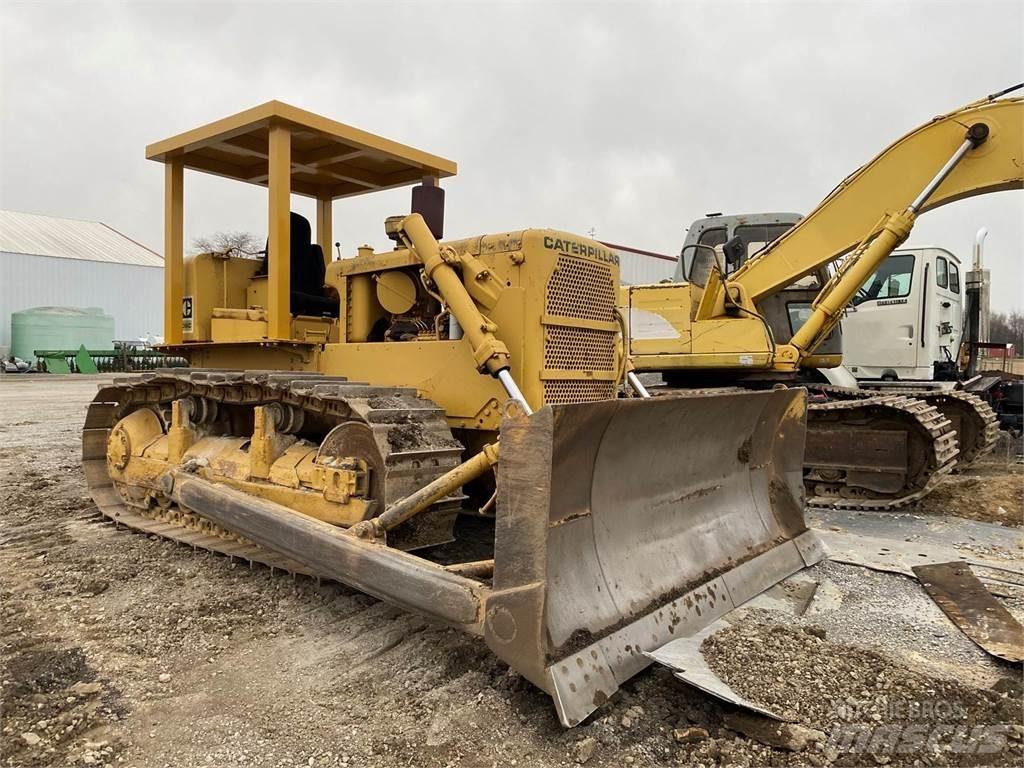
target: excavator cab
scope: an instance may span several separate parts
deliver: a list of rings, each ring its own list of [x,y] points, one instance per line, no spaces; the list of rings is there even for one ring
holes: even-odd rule
[[[748,260],[787,232],[800,221],[802,215],[786,212],[735,214],[715,213],[694,221],[688,228],[676,275],[687,274],[691,283],[698,276],[700,286],[704,285],[710,257],[705,253],[708,246],[719,249],[724,275],[730,276],[744,265]],[[801,325],[816,297],[829,278],[828,268],[821,267],[775,294],[764,298],[759,305],[759,311],[765,317],[773,338],[778,341],[791,337]],[[803,364],[804,371],[813,378],[815,371],[837,367],[842,361],[842,329],[838,325]],[[671,371],[667,378],[678,378]]]

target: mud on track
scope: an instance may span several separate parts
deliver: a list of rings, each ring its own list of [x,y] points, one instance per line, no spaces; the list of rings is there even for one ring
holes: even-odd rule
[[[650,669],[635,678],[587,724],[568,732],[559,726],[549,699],[493,658],[479,641],[410,615],[339,585],[292,578],[121,530],[103,522],[93,511],[79,466],[79,429],[98,378],[0,376],[0,673],[2,704],[0,766],[101,765],[147,767],[337,765],[425,766],[560,765],[672,765],[695,762],[738,764],[798,761],[798,757],[739,735],[722,724],[723,709],[675,681],[666,669]],[[679,743],[672,731],[692,726],[708,730],[707,742]],[[820,751],[800,755],[825,765],[831,755]]]

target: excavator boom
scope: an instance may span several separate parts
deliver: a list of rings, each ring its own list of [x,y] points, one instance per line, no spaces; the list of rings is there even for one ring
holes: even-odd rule
[[[881,215],[907,210],[961,144],[970,125],[985,124],[989,131],[984,143],[969,151],[915,213],[920,214],[966,197],[1024,187],[1024,98],[997,99],[984,99],[934,119],[903,136],[841,182],[808,216],[732,274],[729,281],[742,287],[752,302],[774,293],[854,249],[875,228]]]

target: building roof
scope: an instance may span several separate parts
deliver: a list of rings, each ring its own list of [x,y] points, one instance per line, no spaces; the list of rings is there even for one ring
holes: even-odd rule
[[[268,185],[269,129],[274,125],[287,127],[291,135],[291,191],[296,194],[331,199],[354,196],[417,183],[426,178],[438,179],[455,175],[458,169],[455,162],[384,138],[279,101],[272,101],[150,145],[146,149],[147,158],[165,163],[178,158],[186,168],[263,186]]]
[[[165,263],[160,255],[101,222],[85,221],[42,215],[0,210],[0,251],[4,252],[113,263],[158,267]]]

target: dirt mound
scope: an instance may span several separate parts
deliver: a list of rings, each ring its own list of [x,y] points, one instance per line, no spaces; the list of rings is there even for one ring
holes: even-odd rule
[[[1001,459],[994,459],[987,457],[961,473],[953,474],[943,479],[936,489],[915,506],[914,511],[924,514],[944,515],[949,514],[964,518],[1014,527],[1024,526],[1024,466]]]

